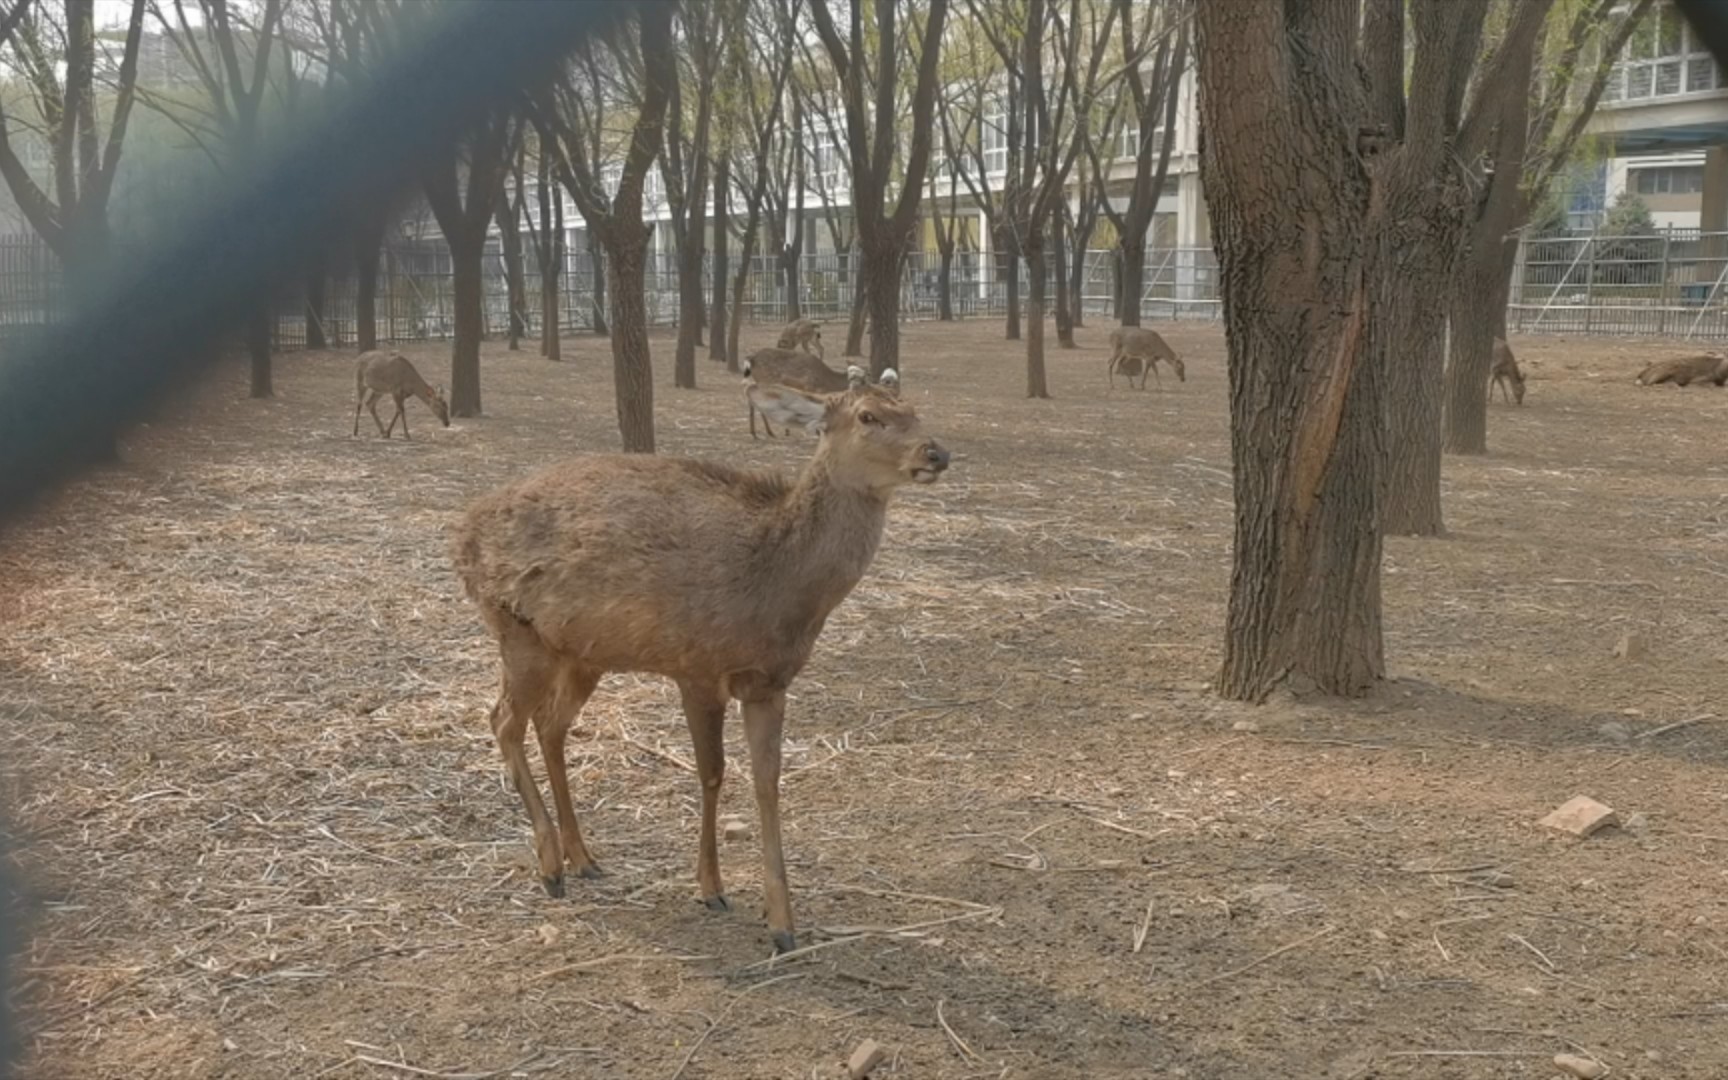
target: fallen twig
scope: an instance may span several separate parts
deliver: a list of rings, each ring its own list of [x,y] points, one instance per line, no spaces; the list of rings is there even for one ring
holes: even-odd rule
[[[940,1025],[963,1060],[970,1062],[978,1060],[980,1056],[958,1035],[947,1021],[943,1013],[944,1000],[939,1000],[937,1007],[937,1017]]]
[[[1550,973],[1557,972],[1557,967],[1544,953],[1522,936],[1515,934],[1508,934],[1507,939],[1522,946],[1536,956]]]
[[[1145,914],[1141,923],[1135,932],[1133,940],[1132,953],[1138,954],[1142,949],[1149,932],[1155,900],[1149,899],[1146,907]]]
[[[702,1033],[691,1047],[677,1068],[671,1075],[669,1080],[679,1080],[694,1057],[712,1034],[727,1018],[737,1004],[748,994],[769,985],[801,977],[803,973],[788,973],[756,983],[738,992],[721,1012]]]
[[[379,1067],[440,1080],[484,1080],[508,1074],[529,1064],[543,1056],[544,1051],[536,1051],[531,1055],[507,1066],[482,1072],[446,1072],[422,1068],[404,1062],[374,1057],[363,1054],[355,1055],[352,1060]]]
[[[1274,950],[1240,967],[1226,971],[1195,984],[1194,990],[1240,975],[1284,954],[1324,937],[1335,931],[1336,926],[1326,926],[1320,931]]]
[[[1707,713],[1665,725],[1638,734],[1634,737],[1639,740],[1649,739],[1664,734],[1710,720],[1717,719],[1717,714]]]

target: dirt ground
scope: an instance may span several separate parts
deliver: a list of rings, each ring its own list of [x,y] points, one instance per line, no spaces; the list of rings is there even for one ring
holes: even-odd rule
[[[0,540],[0,699],[6,791],[35,891],[24,991],[36,1078],[827,1077],[865,1037],[889,1051],[878,1077],[1552,1078],[1556,1052],[1596,1057],[1624,1079],[1728,1077],[1728,724],[1722,722],[1728,565],[1728,391],[1634,387],[1632,374],[1679,344],[1522,338],[1528,405],[1491,407],[1492,456],[1447,462],[1448,540],[1391,540],[1385,578],[1390,679],[1370,700],[1234,706],[1211,697],[1229,576],[1230,492],[1223,335],[1210,325],[1164,325],[1190,376],[1144,393],[1106,384],[1102,327],[1051,358],[1053,401],[1026,401],[1021,347],[979,322],[905,328],[905,391],[956,458],[943,482],[899,497],[877,565],[832,621],[792,703],[783,808],[800,942],[825,947],[770,966],[755,835],[721,845],[733,913],[710,914],[694,901],[698,793],[675,692],[653,679],[611,678],[584,715],[570,749],[577,806],[607,877],[552,901],[538,887],[522,805],[506,783],[484,719],[497,683],[490,642],[448,568],[445,530],[468,497],[562,455],[616,447],[608,350],[592,337],[569,340],[563,365],[487,345],[484,416],[442,429],[412,402],[413,442],[350,437],[353,362],[340,353],[284,356],[274,402],[249,402],[238,364],[125,440],[125,464],[88,477]],[[660,450],[793,469],[813,448],[808,436],[752,443],[737,382],[704,359],[699,392],[668,388],[670,341],[656,338]],[[1579,842],[1536,827],[1536,819],[1577,793],[1610,803],[1627,824]],[[724,811],[755,823],[738,724],[731,724]],[[447,373],[446,345],[409,350],[429,375]]]

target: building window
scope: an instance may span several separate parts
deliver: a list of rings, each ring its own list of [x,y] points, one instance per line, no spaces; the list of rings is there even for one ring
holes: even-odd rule
[[[1133,159],[1138,155],[1140,139],[1140,128],[1130,120],[1124,126],[1121,132],[1118,153],[1119,159]],[[1155,160],[1162,150],[1164,131],[1162,127],[1156,127],[1151,134],[1152,145],[1151,152]]]
[[[1627,43],[1624,54],[1606,85],[1602,100],[1606,102],[1630,101],[1710,91],[1728,85],[1706,47],[1675,8],[1665,3],[1658,11],[1656,19],[1644,19]]]
[[[1651,168],[1640,168],[1631,170],[1629,186],[1639,195],[1672,195],[1700,194],[1703,189],[1703,166],[1667,166]]]
[[[985,173],[1000,173],[1006,171],[1008,154],[1007,139],[1007,117],[1005,104],[1000,98],[991,102],[991,111],[986,114],[982,122],[982,140]]]

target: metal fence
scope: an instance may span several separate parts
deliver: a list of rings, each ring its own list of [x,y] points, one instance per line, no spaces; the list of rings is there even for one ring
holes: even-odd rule
[[[1728,234],[1673,230],[1645,237],[1587,235],[1526,239],[1518,251],[1508,315],[1510,328],[1522,333],[1664,336],[1728,341]],[[454,333],[454,302],[451,257],[440,240],[391,238],[382,249],[376,300],[377,336],[383,343],[446,339]],[[64,302],[57,259],[34,234],[0,236],[0,342],[16,339],[61,318]],[[1140,307],[1145,319],[1216,319],[1220,311],[1215,256],[1210,248],[1149,249]],[[353,273],[338,272],[326,281],[324,303],[315,315],[303,294],[285,294],[275,303],[274,341],[281,350],[305,347],[309,321],[318,320],[331,347],[350,345],[355,341],[356,301]],[[856,252],[826,252],[800,256],[795,277],[801,314],[828,321],[845,321],[857,297],[860,263]],[[1008,303],[1004,263],[988,254],[958,250],[950,266],[950,303],[956,318],[1000,316]],[[559,321],[564,331],[587,331],[593,328],[596,274],[605,274],[604,262],[577,245],[568,246],[561,263]],[[782,324],[790,313],[788,275],[775,255],[756,255],[747,267],[741,317],[752,324]],[[939,310],[940,256],[916,251],[906,256],[901,275],[901,313],[906,320],[935,319]],[[1109,317],[1115,310],[1119,278],[1114,251],[1086,251],[1080,267],[1080,300],[1085,315]],[[650,325],[675,326],[678,316],[678,269],[674,255],[654,253],[648,259],[645,290]],[[496,237],[483,256],[483,292],[488,336],[506,334],[510,316],[505,263]],[[531,248],[524,252],[526,310],[519,313],[530,337],[538,335],[542,316],[538,267]],[[703,279],[711,275],[711,260],[704,259]],[[1048,295],[1057,287],[1052,266]]]

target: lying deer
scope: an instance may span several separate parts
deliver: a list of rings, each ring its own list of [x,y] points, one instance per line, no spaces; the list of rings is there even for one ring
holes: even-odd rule
[[[1182,361],[1157,332],[1138,327],[1123,326],[1112,331],[1109,339],[1112,351],[1108,364],[1111,386],[1118,370],[1127,375],[1131,389],[1135,376],[1140,377],[1140,389],[1144,390],[1147,372],[1160,379],[1155,365],[1161,360],[1172,368],[1180,381],[1185,382],[1185,367]]]
[[[724,768],[722,730],[729,700],[740,701],[762,833],[767,920],[777,953],[796,948],[777,806],[786,691],[807,660],[827,617],[857,584],[878,549],[890,495],[904,484],[933,484],[948,467],[951,455],[923,431],[913,408],[870,386],[836,395],[802,398],[802,420],[822,433],[815,455],[796,478],[741,470],[719,463],[653,455],[589,456],[557,465],[484,496],[472,505],[456,530],[453,552],[457,572],[502,651],[502,692],[490,716],[495,738],[530,818],[542,884],[551,896],[563,895],[565,862],[582,878],[599,875],[572,808],[564,757],[566,733],[604,673],[643,672],[669,676],[680,689],[703,795],[696,877],[701,898],[711,910],[728,910],[717,859],[716,816]],[[525,728],[533,721],[555,804],[556,825],[547,813],[524,752]]]
[[[801,318],[790,323],[783,329],[777,341],[777,348],[788,350],[799,348],[820,358],[824,356],[819,323],[807,318]]]
[[[406,357],[396,352],[371,351],[362,354],[358,360],[356,375],[357,402],[355,407],[353,437],[358,435],[361,408],[370,410],[382,437],[389,438],[398,419],[402,422],[405,439],[409,438],[404,402],[410,396],[417,397],[429,407],[446,428],[450,425],[448,405],[442,388],[434,388],[423,379]],[[376,408],[377,400],[387,394],[394,400],[396,410],[388,428],[382,423]]]
[[[1526,381],[1507,342],[1497,336],[1493,343],[1493,363],[1491,371],[1490,397],[1494,387],[1498,385],[1503,395],[1503,400],[1512,401],[1521,406],[1525,395]]]
[[[1728,360],[1718,354],[1707,353],[1695,356],[1654,362],[1648,365],[1634,380],[1640,385],[1653,385],[1669,383],[1684,387],[1695,381],[1712,383],[1719,387],[1728,382]]]

